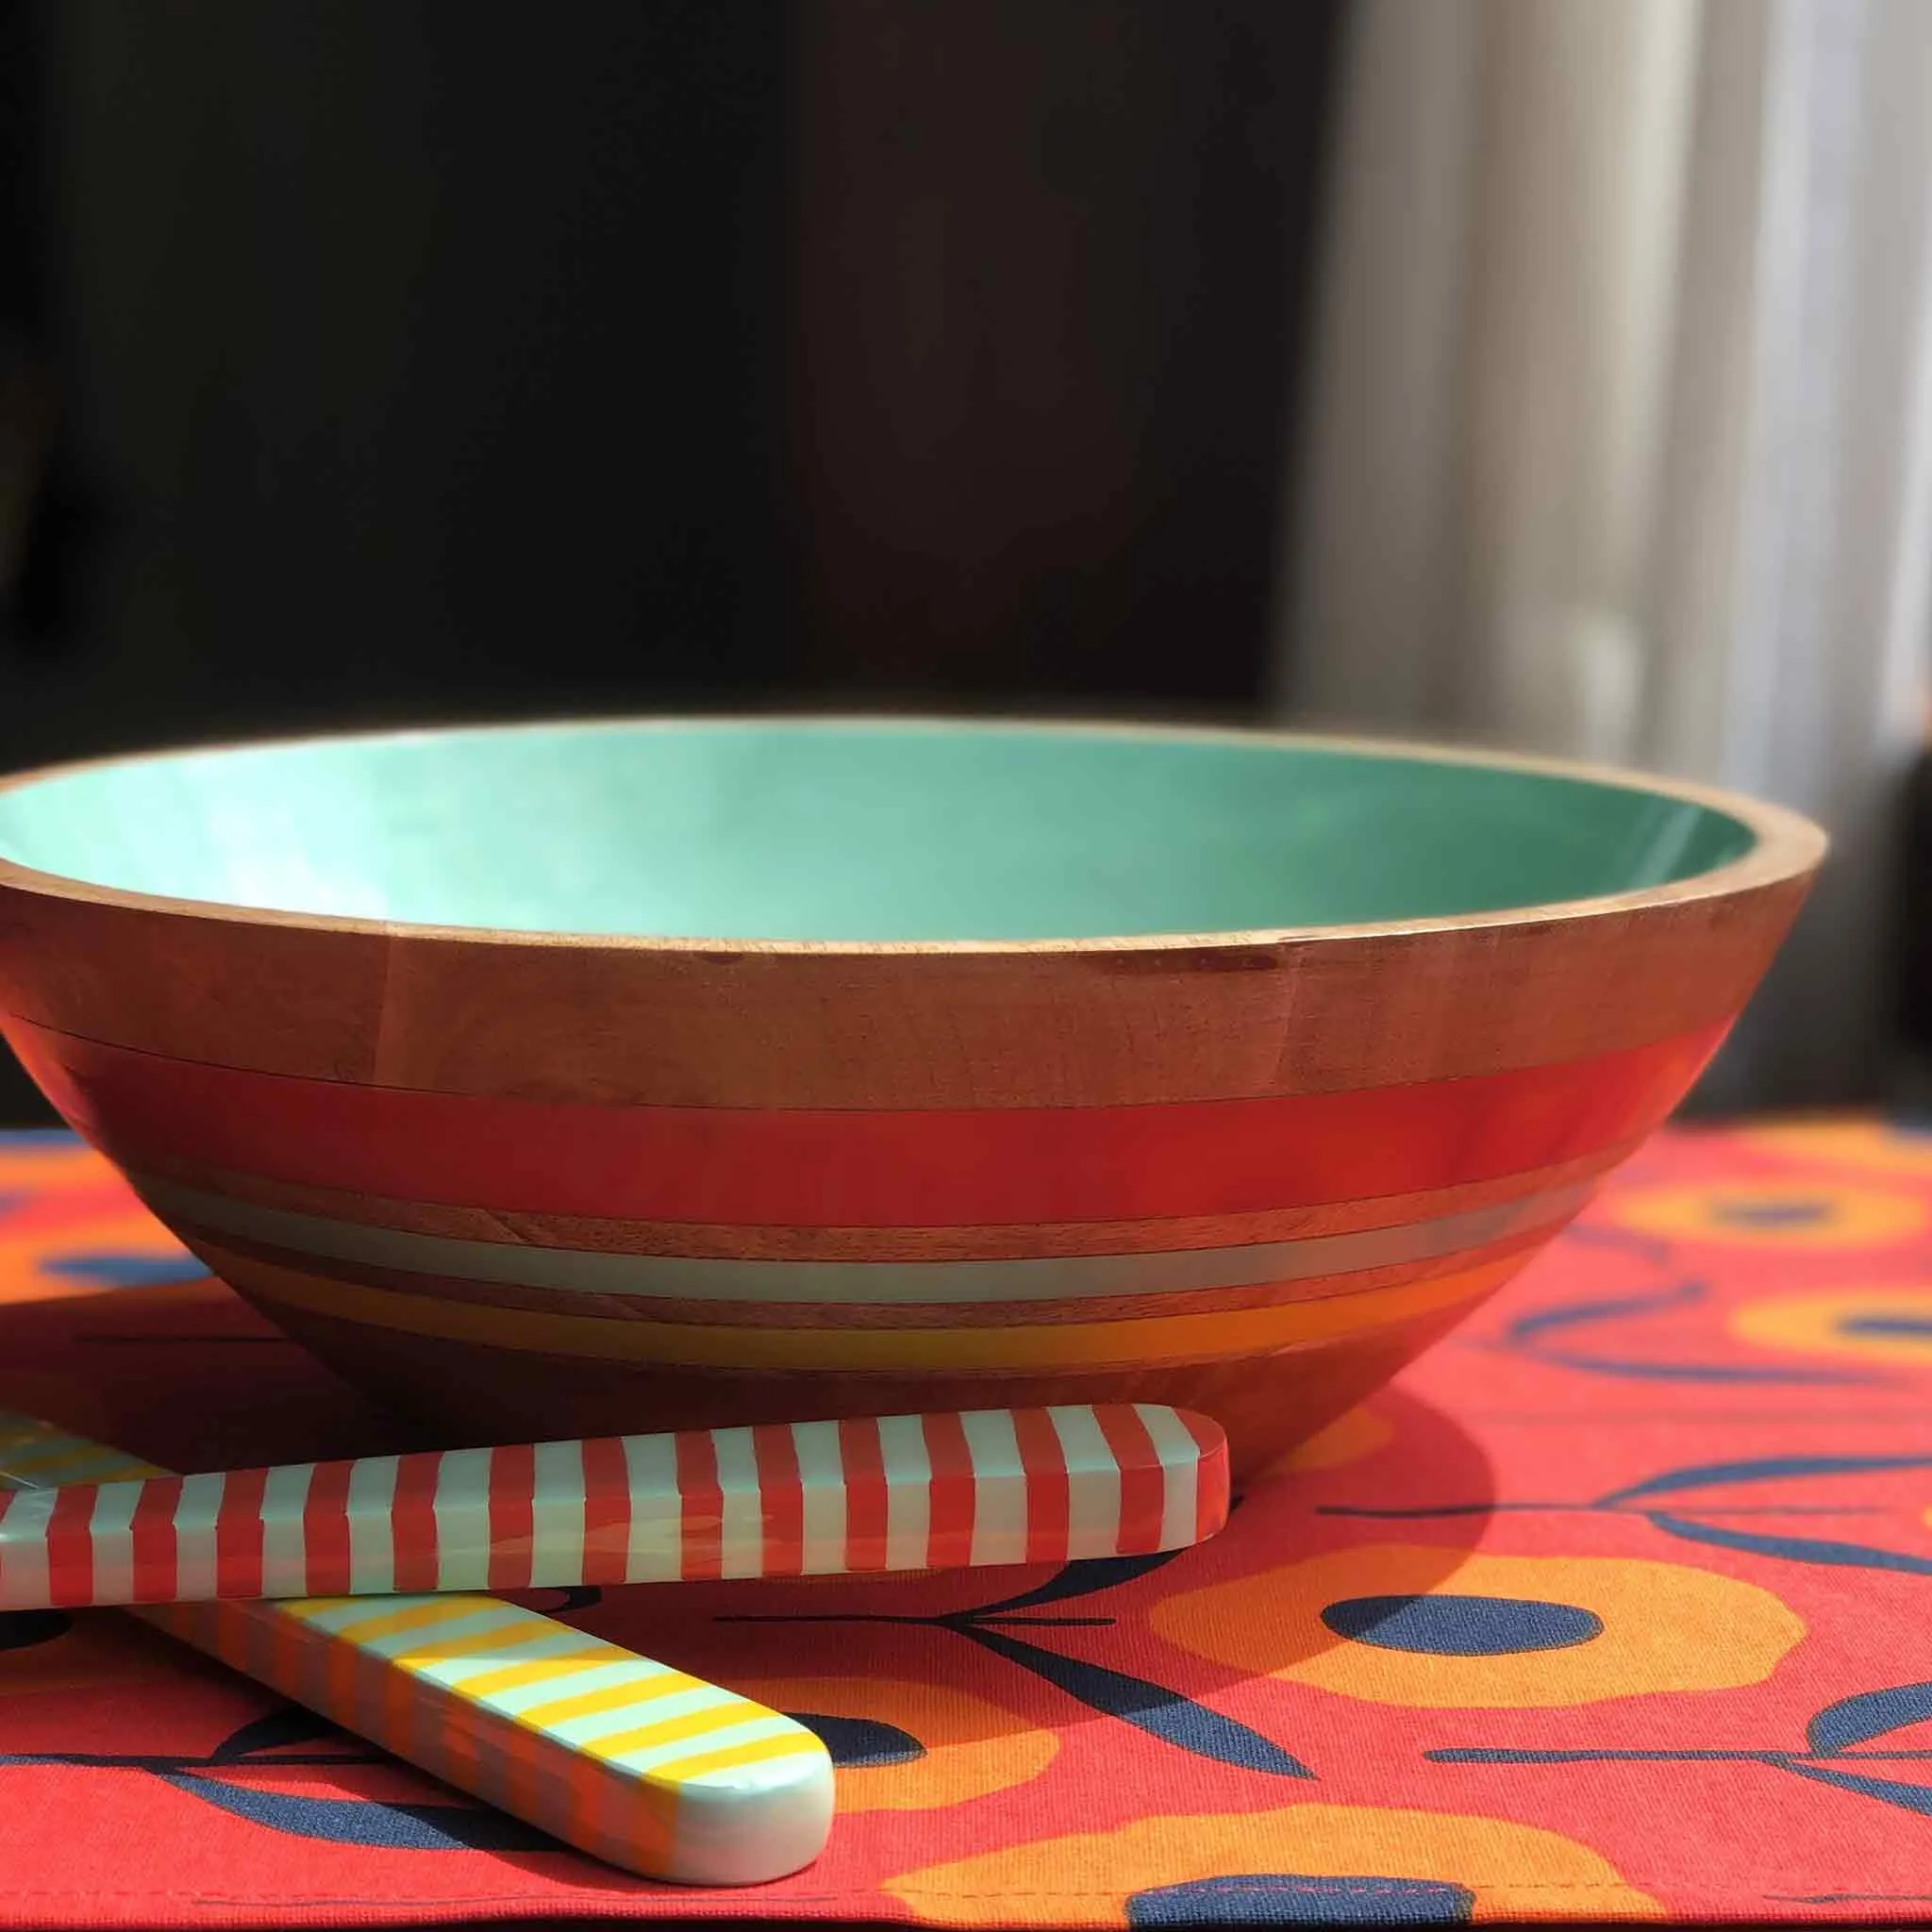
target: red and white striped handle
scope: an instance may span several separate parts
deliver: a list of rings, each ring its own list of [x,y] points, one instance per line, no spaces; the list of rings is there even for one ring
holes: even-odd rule
[[[787,1424],[444,1452],[0,1493],[0,1610],[539,1587],[899,1571],[1066,1560],[1181,1548],[1215,1534],[1227,1516],[1226,1441],[1211,1422],[1167,1407],[1127,1405],[986,1411]]]

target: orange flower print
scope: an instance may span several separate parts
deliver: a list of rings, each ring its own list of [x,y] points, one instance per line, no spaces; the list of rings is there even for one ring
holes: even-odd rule
[[[1689,1566],[1643,1559],[1467,1555],[1448,1560],[1438,1546],[1380,1544],[1353,1547],[1169,1597],[1149,1613],[1155,1630],[1182,1648],[1244,1673],[1298,1681],[1362,1701],[1419,1707],[1558,1707],[1645,1693],[1726,1689],[1764,1680],[1805,1634],[1805,1625],[1779,1599],[1757,1586]]]
[[[1737,1248],[1813,1249],[1883,1247],[1922,1233],[1929,1219],[1926,1202],[1916,1193],[1896,1190],[1837,1184],[1807,1175],[1802,1180],[1744,1178],[1725,1183],[1633,1189],[1613,1192],[1604,1203],[1604,1219],[1610,1224],[1670,1240]]]
[[[836,1767],[839,1812],[941,1809],[1026,1782],[1044,1770],[1058,1750],[1058,1735],[1014,1712],[958,1690],[934,1683],[858,1677],[815,1677],[733,1681],[740,1693],[808,1724],[826,1743]]]
[[[1633,1888],[1599,1854],[1557,1833],[1495,1819],[1424,1811],[1310,1804],[1246,1814],[1151,1817],[1108,1832],[1060,1836],[914,1870],[889,1880],[884,1889],[930,1924],[1196,1928],[1208,1924],[1442,1923],[1545,1917],[1630,1921],[1662,1917],[1658,1902]]]

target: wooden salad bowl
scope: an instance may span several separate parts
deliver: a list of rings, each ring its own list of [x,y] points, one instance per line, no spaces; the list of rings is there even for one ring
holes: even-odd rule
[[[909,721],[652,720],[452,729],[172,752],[31,773],[0,784],[0,1025],[46,1094],[217,1275],[352,1381],[473,1442],[986,1406],[1150,1400],[1210,1413],[1252,1471],[1350,1408],[1521,1270],[1686,1092],[1760,979],[1823,858],[1820,831],[1784,809],[1685,785],[1526,759],[1243,732]]]

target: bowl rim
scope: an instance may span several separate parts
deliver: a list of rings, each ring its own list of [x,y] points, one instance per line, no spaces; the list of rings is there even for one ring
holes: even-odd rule
[[[1065,955],[1232,950],[1532,926],[1722,899],[1807,878],[1822,863],[1831,843],[1824,828],[1800,812],[1734,791],[1610,764],[1353,731],[1160,724],[1093,718],[756,710],[742,713],[625,713],[405,725],[391,728],[290,733],[181,743],[58,761],[0,775],[0,795],[88,772],[190,758],[337,743],[374,743],[581,730],[929,729],[1130,739],[1169,743],[1253,745],[1491,769],[1635,791],[1702,807],[1741,823],[1754,840],[1740,857],[1680,880],[1619,892],[1457,914],[1240,929],[1008,940],[858,941],[588,933],[429,923],[268,908],[113,887],[22,865],[0,853],[0,887],[82,904],[210,921],[400,941],[671,955],[864,958]]]

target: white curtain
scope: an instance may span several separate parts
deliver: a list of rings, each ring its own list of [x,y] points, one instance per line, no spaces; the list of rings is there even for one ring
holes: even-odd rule
[[[1922,741],[1932,579],[1932,0],[1355,0],[1334,148],[1314,373],[1283,611],[1280,708],[1294,719],[1501,743],[1677,773],[1774,797],[1826,822],[1838,850],[1800,930],[1706,1092],[1718,1103],[1834,1100],[1871,1075],[1877,1044],[1898,780]]]

